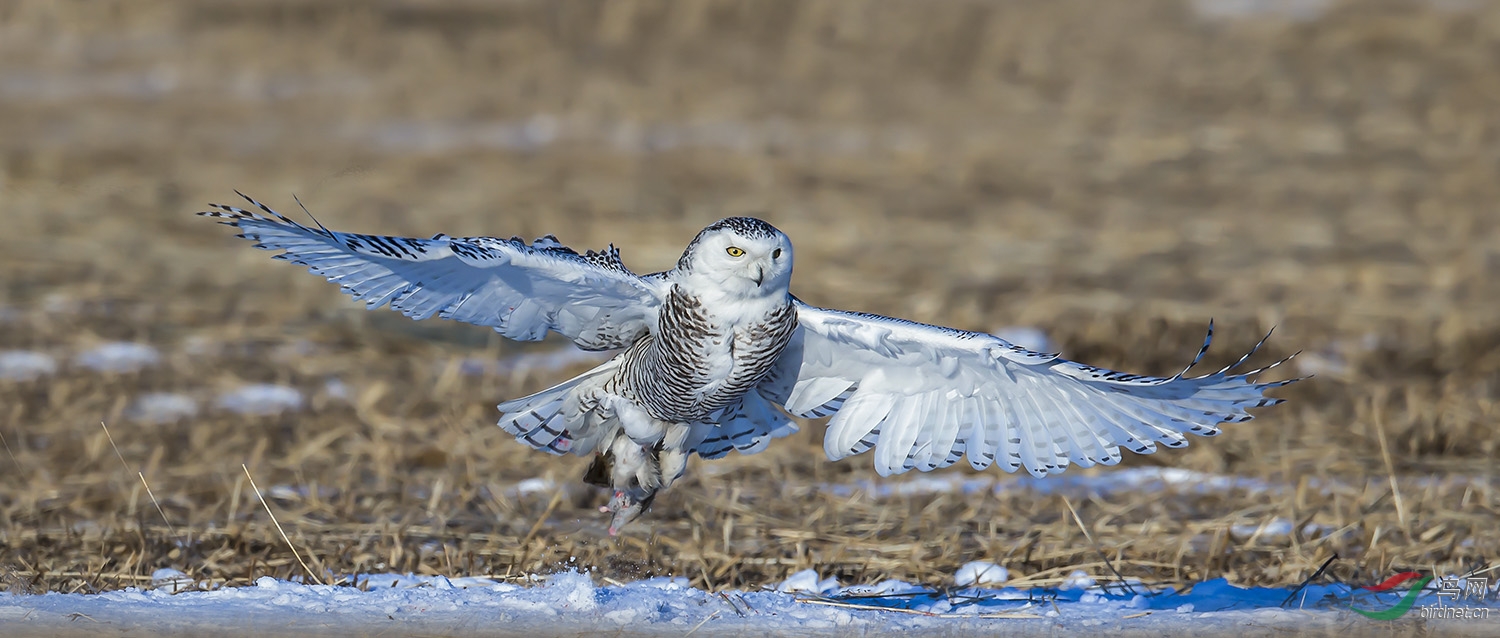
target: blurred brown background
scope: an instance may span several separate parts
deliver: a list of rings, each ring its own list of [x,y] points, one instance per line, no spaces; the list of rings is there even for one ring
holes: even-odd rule
[[[973,329],[1039,327],[1068,358],[1144,373],[1173,373],[1190,358],[1209,316],[1218,319],[1221,346],[1206,363],[1227,364],[1275,324],[1266,359],[1304,349],[1289,373],[1319,376],[1278,392],[1291,402],[1189,448],[1126,461],[1266,479],[1281,490],[1073,498],[1099,541],[1130,575],[1156,580],[1296,583],[1336,550],[1343,578],[1372,577],[1402,565],[1462,570],[1500,551],[1492,476],[1500,377],[1500,4],[1480,1],[1197,0],[1137,2],[557,2],[236,0],[204,3],[0,1],[0,343],[13,372],[0,369],[0,576],[15,590],[85,591],[143,584],[153,568],[172,566],[214,585],[300,571],[243,480],[246,462],[305,556],[329,571],[422,571],[464,575],[558,569],[570,557],[619,579],[674,572],[705,586],[757,586],[809,565],[854,581],[889,576],[936,582],[965,560],[993,559],[1042,584],[1074,567],[1105,573],[1055,493],[849,497],[819,487],[873,476],[868,459],[820,461],[820,424],[765,454],[691,466],[694,475],[623,540],[604,539],[594,492],[574,485],[585,461],[530,454],[494,427],[494,403],[566,378],[573,370],[556,345],[503,344],[484,329],[363,311],[328,284],[269,258],[192,213],[241,190],[291,214],[293,192],[329,227],[366,233],[557,236],[579,250],[615,243],[639,273],[668,268],[697,229],[725,215],[756,214],[784,229],[798,246],[795,293],[809,302]],[[275,384],[298,397],[277,415],[239,415],[223,396],[247,384]],[[85,355],[117,341],[149,345],[129,366],[93,365]],[[1230,529],[1278,519],[1297,524],[1293,534],[1247,540]],[[139,468],[162,503],[169,530],[132,475]],[[107,420],[129,470],[116,459],[98,421]]]

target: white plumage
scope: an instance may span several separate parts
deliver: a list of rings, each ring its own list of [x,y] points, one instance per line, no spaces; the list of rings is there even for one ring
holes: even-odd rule
[[[1142,454],[1187,444],[1186,434],[1215,436],[1218,424],[1247,421],[1248,409],[1281,403],[1263,392],[1296,380],[1259,383],[1255,377],[1272,366],[1231,375],[1251,354],[1227,368],[1202,376],[1153,377],[1114,372],[1019,347],[992,335],[807,305],[789,295],[793,248],[784,234],[758,219],[728,218],[701,231],[671,271],[640,276],[626,269],[614,248],[579,255],[550,236],[529,243],[487,237],[412,239],[340,233],[299,224],[250,199],[265,215],[223,205],[204,213],[241,229],[245,238],[336,283],[371,308],[387,305],[417,320],[437,316],[487,326],[512,339],[536,340],[555,330],[586,350],[625,349],[605,364],[540,393],[500,404],[502,427],[533,448],[559,454],[597,455],[586,480],[614,488],[612,534],[647,508],[657,492],[681,477],[690,453],[714,460],[734,449],[751,455],[798,427],[784,411],[805,418],[830,417],[823,446],[832,461],[871,450],[880,475],[947,467],[964,458],[976,469],[1024,470],[1038,477],[1062,472],[1070,465],[1117,464],[1121,447]],[[1194,364],[1201,360],[1213,337],[1212,322]]]
[[[791,414],[811,418],[834,414],[824,439],[826,455],[834,461],[875,447],[875,468],[882,476],[949,466],[965,454],[973,468],[982,470],[998,461],[1007,472],[1023,468],[1038,477],[1061,472],[1069,465],[1117,464],[1121,446],[1144,455],[1155,451],[1157,442],[1173,448],[1186,445],[1185,433],[1214,436],[1219,423],[1250,420],[1247,409],[1281,403],[1262,392],[1296,380],[1256,383],[1250,378],[1273,366],[1230,376],[1231,366],[1202,377],[1154,377],[1126,374],[1071,362],[1055,355],[1028,351],[993,336],[877,316],[816,308],[797,302],[799,328],[766,385]],[[1200,361],[1212,338],[1212,324],[1194,363]]]

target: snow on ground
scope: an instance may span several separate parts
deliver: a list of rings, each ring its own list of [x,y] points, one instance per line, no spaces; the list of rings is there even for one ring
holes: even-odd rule
[[[198,414],[198,402],[193,398],[183,394],[167,392],[146,393],[136,398],[125,411],[124,415],[127,419],[148,424],[169,424],[188,419]]]
[[[153,347],[146,344],[130,342],[107,342],[80,353],[74,359],[74,364],[94,371],[113,373],[129,373],[157,365],[161,359],[160,353]]]
[[[556,483],[551,478],[536,478],[526,479],[517,483],[509,492],[515,495],[524,496],[539,493],[555,491],[557,487]]]
[[[1045,332],[1039,328],[1027,326],[1003,326],[992,331],[991,334],[1011,343],[1037,352],[1056,352],[1054,344]]]
[[[1106,496],[1126,492],[1163,492],[1207,494],[1239,490],[1258,492],[1296,489],[1296,484],[1246,477],[1207,473],[1179,468],[1141,467],[1137,468],[1116,468],[1096,473],[1072,472],[1039,479],[1025,474],[1000,476],[928,475],[895,479],[869,479],[822,485],[823,489],[840,496],[851,496],[857,492],[879,499],[949,493],[972,495],[990,491],[1001,493],[1020,491],[1037,494],[1088,495]],[[1446,485],[1494,485],[1491,475],[1444,474],[1440,476],[1401,478],[1417,488]],[[1309,487],[1319,490],[1361,490],[1365,484],[1326,477],[1308,477]],[[1290,532],[1290,523],[1273,527],[1268,531],[1284,535]],[[1383,483],[1389,479],[1383,476],[1366,479],[1372,483]]]
[[[1195,0],[1190,4],[1201,17],[1221,20],[1255,18],[1278,18],[1299,21],[1312,21],[1322,16],[1334,3],[1330,0]]]
[[[353,389],[341,380],[336,378],[330,378],[325,381],[323,388],[324,394],[328,399],[347,403],[353,399]]]
[[[899,480],[872,479],[824,486],[832,493],[847,496],[859,491],[873,497],[882,499],[897,496],[917,496],[940,493],[975,494],[986,491],[1000,492],[1021,490],[1043,494],[1092,494],[1105,495],[1121,492],[1176,490],[1203,493],[1222,492],[1234,489],[1265,490],[1274,487],[1257,479],[1210,474],[1177,468],[1146,467],[1116,469],[1100,474],[1066,474],[1039,479],[1025,475],[998,478],[957,475],[918,476]]]
[[[269,416],[301,409],[304,400],[301,391],[288,386],[271,384],[252,384],[240,387],[221,394],[214,403],[218,408],[245,415]]]
[[[57,372],[57,365],[55,359],[46,353],[21,350],[0,351],[0,380],[19,381],[31,381],[44,376],[49,376]]]
[[[809,636],[902,633],[933,635],[1013,634],[1158,635],[1165,633],[1278,635],[1293,631],[1374,633],[1415,629],[1417,620],[1458,634],[1485,635],[1500,630],[1500,604],[1490,602],[1491,619],[1421,619],[1414,611],[1406,621],[1372,621],[1349,611],[1351,590],[1345,585],[1311,585],[1291,598],[1288,589],[1238,588],[1221,579],[1201,583],[1188,592],[1128,590],[1117,584],[1096,584],[1085,575],[1058,589],[962,588],[942,592],[893,580],[870,586],[842,587],[810,570],[796,574],[774,590],[712,593],[690,587],[685,578],[662,578],[601,586],[587,573],[570,572],[530,577],[530,584],[406,575],[360,575],[350,585],[307,585],[264,577],[251,586],[196,592],[177,570],[163,569],[153,575],[154,589],[129,589],[92,595],[60,594],[0,596],[0,635],[202,634],[227,635],[347,634],[538,635],[792,635]],[[1400,595],[1357,597],[1359,607],[1383,609],[1396,603]],[[1417,605],[1436,605],[1434,593],[1419,597]]]
[[[987,561],[972,561],[962,565],[955,574],[954,579],[956,585],[965,586],[1000,584],[1009,580],[1009,573],[1006,568]]]

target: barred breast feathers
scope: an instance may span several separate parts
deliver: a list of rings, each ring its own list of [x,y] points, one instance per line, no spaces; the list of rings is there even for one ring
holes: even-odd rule
[[[795,311],[788,302],[763,315],[759,320],[743,326],[725,325],[706,309],[701,299],[679,286],[674,285],[661,309],[656,333],[634,345],[622,356],[626,358],[620,372],[621,382],[612,389],[641,403],[655,417],[666,421],[687,422],[699,420],[739,399],[769,372],[795,329]]]
[[[736,362],[735,373],[724,384],[724,389],[735,396],[741,396],[751,388],[759,384],[769,373],[788,344],[797,326],[797,314],[794,306],[790,302],[772,311],[763,322],[752,324],[736,336],[731,349],[732,356]]]

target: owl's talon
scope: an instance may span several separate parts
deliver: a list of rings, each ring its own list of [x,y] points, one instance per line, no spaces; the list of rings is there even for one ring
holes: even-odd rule
[[[616,490],[608,505],[600,508],[604,512],[613,513],[608,531],[610,536],[616,536],[623,527],[632,522],[644,513],[654,499],[655,491],[633,490]]]

